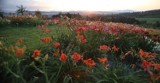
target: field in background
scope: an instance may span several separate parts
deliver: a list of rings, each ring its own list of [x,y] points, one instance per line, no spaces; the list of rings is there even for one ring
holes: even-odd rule
[[[160,23],[160,18],[153,18],[147,17],[149,18],[135,18],[141,22],[146,21],[146,23],[153,24],[155,24],[158,20]]]

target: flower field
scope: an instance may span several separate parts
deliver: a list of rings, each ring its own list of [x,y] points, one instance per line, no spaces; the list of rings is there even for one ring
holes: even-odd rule
[[[27,28],[28,32],[24,34],[28,36],[21,37],[21,30],[17,31],[18,39],[9,39],[5,38],[6,33],[1,34],[0,45],[0,76],[1,78],[0,83],[160,83],[160,54],[159,50],[160,36],[159,31],[155,32],[154,30],[141,27],[134,25],[127,24],[121,23],[113,23],[111,22],[107,23],[99,21],[94,21],[78,20],[73,18],[69,18],[65,16],[60,18],[52,18],[54,19],[44,21],[43,24],[38,25],[34,28],[34,32],[31,32],[31,28]],[[53,24],[50,27],[49,24]],[[26,43],[31,42],[33,43]]]

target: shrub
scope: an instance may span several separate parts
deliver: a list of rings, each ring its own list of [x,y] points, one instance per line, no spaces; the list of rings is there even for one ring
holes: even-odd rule
[[[22,16],[15,16],[5,17],[11,21],[11,25],[14,26],[36,26],[40,24],[43,24],[43,20],[39,20],[37,17],[24,15]]]
[[[11,24],[10,23],[10,20],[0,17],[0,24],[1,28],[6,26],[7,25]]]

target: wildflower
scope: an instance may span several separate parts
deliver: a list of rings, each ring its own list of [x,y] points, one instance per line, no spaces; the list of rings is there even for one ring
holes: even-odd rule
[[[145,52],[141,49],[140,48],[139,54],[142,59],[154,59],[156,57],[150,52]]]
[[[99,48],[100,51],[109,51],[110,49],[110,47],[105,45],[101,45]]]
[[[55,48],[58,48],[61,44],[58,42],[54,42],[54,44],[53,44]]]
[[[160,74],[155,74],[151,73],[150,75],[150,79],[154,81],[159,80],[160,78]]]
[[[79,37],[82,43],[88,42],[87,41],[83,35],[79,35]]]
[[[94,67],[96,65],[95,61],[90,58],[86,60],[83,60],[83,61],[86,65],[90,67]]]
[[[46,29],[45,32],[47,33],[51,32],[51,30]]]
[[[53,53],[53,57],[54,57],[58,56],[60,51],[58,50],[57,52]]]
[[[99,62],[104,65],[107,61],[108,63],[108,59],[106,58],[98,58]]]
[[[59,18],[53,18],[52,21],[53,22],[57,24],[60,20]]]
[[[76,52],[70,57],[76,62],[78,62],[81,58],[81,56]]]
[[[147,71],[152,65],[152,63],[145,60],[143,60],[141,66],[144,70],[145,71]]]
[[[76,32],[81,32],[86,31],[86,27],[76,27]]]
[[[41,26],[42,29],[47,27],[46,26],[45,24]]]
[[[46,28],[46,24],[42,24],[44,25],[38,25],[37,28],[41,29]]]
[[[22,37],[21,39],[20,37],[17,41],[18,43],[22,43],[23,41]]]
[[[47,24],[49,21],[50,20],[45,20],[45,24]]]
[[[155,71],[156,69],[159,73],[160,71],[160,64],[153,64]]]
[[[25,49],[23,48],[16,48],[16,57],[19,58],[23,56],[25,52]]]
[[[60,60],[64,63],[65,63],[67,59],[67,55],[63,53],[62,53],[59,59]]]
[[[51,38],[49,37],[45,37],[47,38],[41,38],[40,40],[43,42],[47,43],[51,41]]]
[[[86,41],[88,40],[84,39],[80,41],[83,43],[88,42]]]
[[[112,50],[117,51],[120,49],[118,48],[114,45],[112,48]]]
[[[141,49],[140,48],[139,53],[141,57],[145,57],[146,55],[146,53]]]
[[[35,49],[32,55],[33,58],[35,58],[41,55],[40,54],[41,51],[36,49],[36,51]]]
[[[118,32],[113,32],[114,36],[118,37],[116,36],[118,36]]]

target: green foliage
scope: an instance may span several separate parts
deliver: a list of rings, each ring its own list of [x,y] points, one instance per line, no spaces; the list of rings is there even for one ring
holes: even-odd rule
[[[157,18],[148,17],[144,18],[135,18],[140,21],[140,25],[142,25],[146,27],[152,28],[156,28],[159,29],[160,27],[160,23],[159,25],[160,18]]]
[[[94,79],[96,79],[96,83],[144,83],[148,82],[147,78],[146,78],[147,74],[141,70],[136,70],[132,69],[128,66],[124,64],[120,63],[115,63],[117,64],[108,68],[106,68],[99,66],[99,67],[94,69],[94,73],[92,74],[95,74],[94,77],[95,75]],[[145,73],[146,75],[144,75]]]
[[[74,28],[75,26],[72,26],[73,28],[52,26],[47,26],[47,28],[7,28],[3,28],[0,34],[8,34],[7,37],[3,36],[0,41],[0,68],[3,70],[0,70],[0,75],[3,79],[0,82],[5,83],[144,83],[149,82],[148,77],[151,75],[147,73],[149,72],[143,70],[146,69],[141,67],[144,56],[142,53],[146,56],[150,56],[153,49],[156,45],[156,43],[148,33],[144,33],[143,29],[130,29],[122,28],[121,24],[117,25],[119,26],[109,25],[115,28],[108,28],[105,30],[98,26],[98,30],[96,29],[88,29],[89,25],[83,30],[84,27],[80,28],[81,29]],[[78,62],[75,62],[72,56],[76,51],[79,54],[80,58]],[[63,26],[68,24],[72,25],[72,23],[68,23],[69,18],[67,21],[62,21],[62,23],[56,23]],[[83,21],[73,20],[81,25],[87,25],[87,22]],[[60,44],[58,48],[53,44],[57,42]],[[18,38],[22,38],[24,40],[23,42],[17,41]],[[106,58],[106,62],[105,60],[104,64],[100,58]],[[26,45],[26,50],[22,49],[18,50],[21,48]],[[94,25],[103,25],[102,27],[104,27],[103,23],[99,23]],[[144,52],[139,53],[139,49],[143,49]],[[115,45],[119,50],[113,50]],[[158,62],[159,58],[155,58],[155,62]],[[46,30],[52,30],[52,32],[46,32]],[[59,22],[58,18],[55,22]],[[153,68],[149,70],[157,70]],[[125,26],[132,26],[130,25],[122,25]],[[109,49],[106,50],[107,45]],[[158,80],[151,80],[154,81],[160,81]],[[105,46],[102,49],[101,46]],[[91,22],[90,25],[93,23],[95,22]],[[99,29],[99,28],[103,30],[101,31]]]
[[[140,21],[145,21],[150,24],[153,24],[157,22],[155,21],[160,21],[160,18],[135,18]]]
[[[1,27],[0,28],[5,27],[5,26],[10,24],[10,20],[0,17],[0,25]]]

